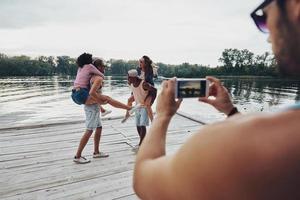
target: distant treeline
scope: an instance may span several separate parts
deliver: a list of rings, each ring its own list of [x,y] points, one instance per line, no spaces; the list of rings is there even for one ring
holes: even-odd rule
[[[261,55],[256,55],[248,50],[229,49],[225,49],[219,61],[221,65],[213,68],[208,66],[202,65],[185,63],[178,65],[172,65],[161,63],[155,63],[159,67],[158,72],[160,76],[173,77],[173,76],[190,78],[197,77],[203,77],[209,75],[234,75],[275,76],[278,74],[276,70],[276,63],[273,55],[267,52]],[[11,57],[0,53],[0,76],[40,76],[63,75],[76,75],[77,70],[76,59],[68,56],[48,57],[42,56],[33,59],[27,56],[17,56]],[[110,65],[106,71],[106,75],[125,75],[127,71],[138,66],[138,61],[134,60],[126,61],[122,60],[110,59],[109,61]]]

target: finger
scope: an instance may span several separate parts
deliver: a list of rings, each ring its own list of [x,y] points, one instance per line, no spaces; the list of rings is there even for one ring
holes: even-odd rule
[[[175,91],[176,81],[176,77],[174,77],[168,81],[168,88],[172,90],[173,88]]]
[[[209,87],[209,96],[216,96],[217,91],[215,83],[211,83],[213,84]]]
[[[175,94],[176,80],[177,79],[173,78],[169,80],[168,79],[168,83],[166,91],[168,95],[169,96],[174,99],[175,98]]]
[[[206,79],[213,83],[215,83],[217,85],[221,85],[221,84],[220,80],[216,78],[211,76],[207,76]]]
[[[162,88],[163,90],[167,88],[168,86],[168,81],[163,81],[162,84]]]

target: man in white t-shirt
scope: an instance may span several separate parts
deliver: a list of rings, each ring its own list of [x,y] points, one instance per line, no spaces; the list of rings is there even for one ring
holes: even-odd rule
[[[132,92],[132,96],[130,98],[135,101],[136,105],[141,105],[136,109],[135,114],[135,119],[138,133],[140,137],[140,141],[138,145],[136,146],[134,150],[138,150],[138,149],[142,142],[146,134],[146,128],[149,124],[149,120],[147,110],[145,105],[145,100],[147,96],[149,91],[155,90],[155,88],[143,80],[139,78],[137,70],[133,69],[129,71],[128,72],[128,83]]]

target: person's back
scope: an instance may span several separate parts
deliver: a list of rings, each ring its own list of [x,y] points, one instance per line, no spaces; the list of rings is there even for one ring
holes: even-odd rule
[[[89,88],[89,82],[92,76],[94,75],[98,75],[104,78],[104,76],[100,71],[96,69],[96,67],[91,64],[86,64],[88,65],[84,65],[81,69],[80,66],[78,69],[76,78],[74,82],[74,87],[77,88],[77,87],[82,88]]]
[[[89,83],[92,76],[93,75],[97,75],[102,78],[103,80],[104,76],[96,67],[92,65],[93,60],[92,59],[92,55],[87,53],[83,53],[77,58],[76,62],[78,66],[78,69],[75,81],[74,82],[74,88],[73,86],[71,97],[73,101],[77,104],[81,105],[82,104],[89,104],[95,101],[95,100],[90,97],[90,85]],[[96,95],[93,98],[97,99]]]

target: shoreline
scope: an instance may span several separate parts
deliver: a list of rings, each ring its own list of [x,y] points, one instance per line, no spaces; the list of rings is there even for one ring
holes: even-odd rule
[[[23,125],[11,127],[1,128],[0,127],[0,131],[20,130],[27,129],[39,128],[55,126],[59,125],[63,125],[76,124],[83,123],[86,121],[84,120],[77,120],[75,121],[56,122],[52,123],[39,124]],[[117,116],[115,117],[108,117],[100,119],[103,121],[116,120],[121,119],[124,117],[122,116]]]
[[[21,130],[37,128],[41,128],[54,126],[63,125],[77,124],[81,123],[85,123],[85,120],[77,120],[73,121],[57,122],[52,123],[38,124],[24,125],[16,126],[12,127],[0,128],[0,131],[6,131],[17,130]],[[176,114],[182,117],[200,124],[202,125],[206,125],[207,123],[197,119],[193,117],[182,112],[177,112]],[[101,119],[102,121],[119,120],[123,119],[123,116],[115,116],[113,117],[106,117]]]

